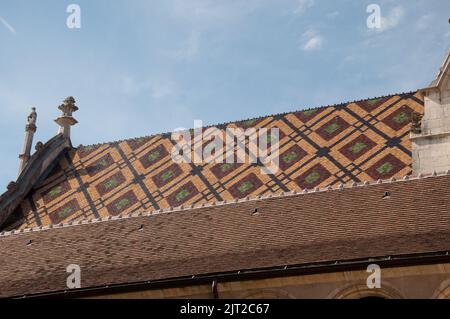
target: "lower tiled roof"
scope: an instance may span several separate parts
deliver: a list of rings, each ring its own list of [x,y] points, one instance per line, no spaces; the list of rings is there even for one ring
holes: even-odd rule
[[[247,200],[236,203],[221,204],[208,207],[159,212],[139,217],[131,217],[72,225],[65,225],[43,230],[35,229],[20,232],[4,233],[0,236],[0,296],[12,296],[66,290],[67,269],[68,264],[78,264],[81,268],[82,288],[173,278],[196,275],[280,266],[390,256],[446,251],[450,250],[450,174],[392,182],[354,185],[296,195],[292,194],[271,198]]]
[[[261,174],[257,164],[175,164],[169,155],[173,144],[169,134],[161,134],[148,137],[79,148],[72,151],[62,158],[50,176],[27,196],[16,213],[19,222],[12,225],[13,228],[28,228],[116,215],[192,204],[209,203],[237,198],[332,185],[406,175],[411,172],[410,112],[423,113],[423,101],[420,93],[406,93],[373,99],[296,112],[269,116],[251,120],[226,124],[227,127],[280,128],[280,171],[271,175]]]

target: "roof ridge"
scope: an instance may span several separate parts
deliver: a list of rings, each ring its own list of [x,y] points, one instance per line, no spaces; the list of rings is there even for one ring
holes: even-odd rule
[[[137,212],[87,220],[82,220],[74,222],[63,223],[52,225],[28,228],[18,230],[6,231],[0,232],[0,238],[25,233],[45,231],[47,230],[64,228],[110,221],[143,217],[149,217],[162,214],[166,214],[205,208],[242,203],[274,198],[280,198],[294,196],[300,196],[315,193],[319,193],[337,191],[359,187],[363,187],[384,184],[389,184],[419,180],[430,178],[446,176],[450,176],[450,170],[446,171],[429,173],[428,174],[406,175],[400,178],[393,177],[389,179],[372,181],[356,182],[344,184],[342,183],[334,187],[330,186],[321,188],[305,189],[302,191],[292,191],[276,193],[276,194],[271,193],[265,196],[261,195],[239,199],[221,201],[196,205],[184,205],[177,207],[171,207],[164,209],[142,212]]]
[[[348,105],[354,103],[368,101],[376,99],[380,99],[388,97],[401,96],[409,95],[414,94],[418,92],[418,90],[413,91],[409,91],[398,93],[383,95],[370,98],[353,100],[344,102],[325,105],[321,106],[311,107],[307,107],[303,109],[299,109],[295,110],[271,114],[248,118],[239,120],[229,121],[204,126],[201,128],[208,128],[213,127],[224,126],[230,124],[255,120],[289,114],[299,112],[313,110],[317,110],[335,106]],[[76,148],[81,148],[100,147],[104,145],[118,144],[122,142],[135,140],[142,139],[147,139],[158,136],[162,136],[167,135],[172,133],[170,132],[162,132],[138,137],[126,138],[112,141],[108,142],[104,142],[85,145],[81,144]]]

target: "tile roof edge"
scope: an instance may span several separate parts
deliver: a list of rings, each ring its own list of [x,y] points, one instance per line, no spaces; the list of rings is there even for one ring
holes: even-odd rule
[[[305,195],[313,193],[319,193],[337,191],[359,187],[363,187],[382,184],[390,184],[437,177],[450,176],[450,169],[448,171],[414,175],[406,175],[401,178],[393,178],[384,180],[370,181],[366,181],[358,183],[354,182],[350,184],[340,184],[335,187],[329,186],[323,188],[307,189],[300,191],[281,192],[277,194],[271,193],[265,196],[261,195],[239,199],[209,203],[204,203],[197,205],[190,205],[143,212],[137,212],[126,214],[86,220],[82,220],[74,222],[63,223],[52,225],[42,226],[17,230],[7,231],[0,232],[0,238],[32,232],[39,232],[54,229],[59,229],[64,228],[110,221],[135,218],[140,217],[150,217],[159,215],[193,210],[240,203],[254,202],[266,199],[283,198]]]
[[[71,149],[72,145],[70,140],[61,134],[57,134],[46,142],[41,149],[33,153],[22,171],[14,183],[12,188],[9,187],[3,194],[0,194],[0,227],[4,225],[4,224],[15,210],[34,187],[40,183],[41,179],[49,173],[48,169],[67,151]]]
[[[213,127],[224,126],[228,124],[232,124],[242,122],[261,119],[269,117],[279,116],[299,112],[320,109],[336,106],[342,105],[346,105],[359,102],[369,101],[371,100],[397,96],[412,95],[420,92],[419,88],[418,90],[409,91],[378,96],[369,98],[361,99],[354,100],[331,104],[321,106],[311,107],[307,107],[300,109],[278,113],[259,116],[243,119],[213,124],[203,126],[202,128],[208,128]],[[128,138],[116,140],[108,142],[104,142],[86,145],[80,144],[77,148],[100,147],[105,145],[118,144],[127,141],[131,141],[140,139],[151,138],[157,136],[161,136],[171,134],[171,132],[160,132],[162,133],[157,133],[138,137]]]

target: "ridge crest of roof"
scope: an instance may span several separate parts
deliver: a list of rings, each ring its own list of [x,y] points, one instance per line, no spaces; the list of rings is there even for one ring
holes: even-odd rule
[[[344,102],[326,105],[323,106],[309,107],[302,109],[265,115],[232,121],[230,121],[214,124],[203,126],[204,129],[212,127],[217,127],[224,126],[228,124],[232,124],[271,117],[273,117],[299,112],[313,110],[317,110],[326,108],[331,107],[335,107],[344,105],[348,105],[354,103],[368,101],[376,99],[381,99],[389,97],[410,95],[414,94],[418,92],[418,90],[413,91],[409,91],[398,93],[383,95],[370,98],[353,100]],[[108,142],[104,142],[85,145],[80,144],[76,149],[81,148],[96,147],[100,147],[105,145],[109,145],[118,144],[123,142],[150,138],[158,136],[162,136],[171,134],[171,132],[162,132],[138,137],[121,139]]]

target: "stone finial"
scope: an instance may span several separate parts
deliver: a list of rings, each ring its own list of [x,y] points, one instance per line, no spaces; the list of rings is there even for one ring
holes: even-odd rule
[[[35,132],[36,131],[36,127],[37,117],[36,108],[34,107],[32,107],[32,111],[27,118],[27,122],[28,122],[26,127],[26,131],[31,131],[31,130]]]
[[[416,112],[413,112],[411,118],[412,125],[411,126],[411,132],[415,134],[420,134],[422,131],[421,127],[422,125],[422,115]]]
[[[25,135],[22,153],[19,156],[20,161],[19,166],[19,176],[27,164],[27,163],[31,155],[31,150],[33,139],[34,134],[37,129],[36,123],[37,121],[37,117],[36,108],[32,106],[32,110],[27,119],[27,123],[25,127]]]
[[[35,150],[38,152],[42,150],[44,148],[44,144],[43,143],[39,141],[40,142],[37,142],[35,146]]]
[[[17,186],[16,182],[12,181],[7,185],[7,190],[10,191],[14,190]]]
[[[73,112],[77,112],[78,108],[75,104],[75,100],[74,98],[70,96],[65,99],[63,103],[57,108],[62,111],[62,113],[59,117],[55,119],[55,121],[60,127],[59,131],[57,132],[63,134],[66,138],[70,138],[70,127],[78,123],[76,119],[72,117]]]
[[[71,116],[73,112],[78,111],[79,108],[75,105],[76,101],[75,100],[72,96],[70,96],[65,99],[63,104],[58,107],[63,113],[63,114],[67,116]]]

